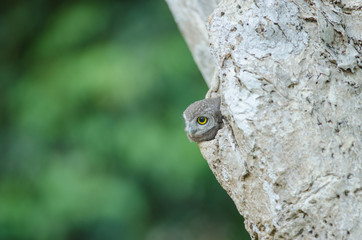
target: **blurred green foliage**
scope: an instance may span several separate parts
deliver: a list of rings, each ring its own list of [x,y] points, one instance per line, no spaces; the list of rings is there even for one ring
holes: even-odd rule
[[[0,11],[0,95],[0,239],[39,240],[92,239],[250,239],[243,228],[243,222],[231,200],[217,182],[200,154],[196,144],[189,142],[183,130],[182,112],[190,103],[203,97],[207,89],[164,1],[96,1],[24,0],[20,1],[2,1]]]

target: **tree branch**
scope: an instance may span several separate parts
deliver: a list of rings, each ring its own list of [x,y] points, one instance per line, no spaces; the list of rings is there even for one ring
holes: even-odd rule
[[[328,2],[317,0],[307,1],[299,0],[287,1],[223,0],[214,10],[209,19],[207,30],[210,39],[197,42],[204,45],[203,52],[209,46],[220,77],[219,93],[222,98],[221,110],[227,121],[214,140],[200,143],[200,150],[219,182],[234,201],[240,213],[245,219],[245,225],[253,239],[359,239],[362,234],[362,173],[361,169],[362,109],[361,91],[362,69],[362,3],[358,1],[342,1]],[[171,2],[182,4],[198,1],[168,1],[175,15],[190,8],[180,9]],[[189,28],[193,19],[177,21],[181,29]],[[186,39],[190,38],[189,33],[196,30],[182,30]],[[204,14],[197,22],[196,26],[201,26],[200,19],[204,19]],[[192,49],[196,60],[200,55]],[[192,5],[201,9],[206,6]]]

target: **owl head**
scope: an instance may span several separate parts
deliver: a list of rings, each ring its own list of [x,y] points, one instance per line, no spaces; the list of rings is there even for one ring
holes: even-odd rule
[[[184,111],[183,116],[186,125],[185,130],[190,141],[199,142],[212,140],[215,136],[220,128],[222,123],[222,117],[220,109],[220,97],[215,98],[210,98],[198,101],[192,104]]]

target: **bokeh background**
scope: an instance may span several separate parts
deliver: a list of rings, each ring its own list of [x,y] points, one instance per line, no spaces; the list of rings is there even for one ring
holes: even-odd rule
[[[207,88],[175,23],[165,2],[161,0],[153,1],[140,0],[120,1],[111,0],[97,1],[51,0],[5,0],[0,3],[0,220],[0,240],[49,240],[82,239],[86,240],[139,239],[155,240],[164,239],[195,239],[199,240],[228,239],[250,239],[244,228],[242,219],[232,201],[218,183],[201,156],[196,144],[189,142],[183,130],[182,112],[191,102],[204,98]]]

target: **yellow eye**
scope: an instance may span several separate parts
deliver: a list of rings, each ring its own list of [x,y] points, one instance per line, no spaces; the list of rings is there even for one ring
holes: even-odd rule
[[[207,117],[204,117],[202,116],[197,118],[197,122],[201,125],[202,125],[206,124],[208,120]]]

